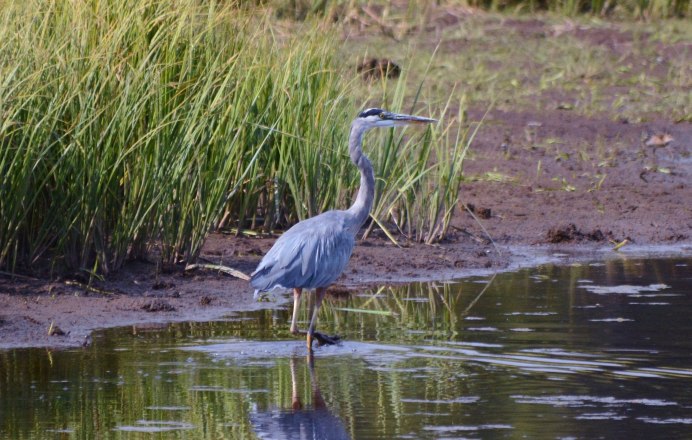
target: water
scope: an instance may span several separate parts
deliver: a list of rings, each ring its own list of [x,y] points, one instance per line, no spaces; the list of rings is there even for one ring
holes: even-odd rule
[[[31,349],[0,352],[0,438],[22,439],[163,438],[301,438],[299,432],[310,438],[424,438],[692,438],[692,259],[667,260],[625,260],[565,267],[549,266],[497,276],[488,286],[489,278],[378,289],[331,300],[321,315],[321,330],[345,336],[343,345],[318,348],[313,360],[307,359],[303,339],[295,340],[288,332],[289,310],[268,310],[231,316],[224,322],[178,324],[156,329],[125,328],[97,333],[92,348],[66,351]]]

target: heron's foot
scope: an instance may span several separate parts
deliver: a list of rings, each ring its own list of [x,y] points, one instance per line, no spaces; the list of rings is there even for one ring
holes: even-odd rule
[[[317,341],[318,342],[318,346],[327,345],[333,345],[337,344],[341,341],[341,337],[337,335],[333,335],[331,336],[325,335],[319,332],[314,332],[314,337]]]
[[[290,333],[294,335],[304,334],[307,332],[302,332],[297,328],[299,327],[291,327],[290,329]]]

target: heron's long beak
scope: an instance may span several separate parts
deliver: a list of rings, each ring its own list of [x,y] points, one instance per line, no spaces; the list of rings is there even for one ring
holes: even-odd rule
[[[429,118],[403,114],[390,113],[386,113],[384,118],[393,121],[397,125],[420,124],[434,123],[438,120]]]

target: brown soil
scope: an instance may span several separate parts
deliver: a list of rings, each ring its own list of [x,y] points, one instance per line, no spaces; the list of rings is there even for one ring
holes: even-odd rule
[[[466,163],[466,172],[471,176],[493,171],[504,177],[506,181],[498,182],[486,179],[465,183],[462,188],[462,199],[468,205],[491,209],[492,216],[482,223],[496,242],[504,244],[537,244],[588,239],[592,241],[621,241],[627,238],[632,242],[642,244],[689,242],[692,238],[692,161],[690,157],[692,142],[692,125],[661,121],[645,124],[625,124],[604,118],[592,119],[555,109],[555,111],[513,113],[493,111],[474,145],[475,157]],[[667,146],[656,151],[643,145],[642,132],[668,132],[675,140]],[[584,145],[592,145],[603,139],[611,145],[605,158],[579,158],[583,151],[593,156],[591,150],[584,150]],[[561,138],[560,154],[545,148],[532,148],[533,144],[549,138]],[[477,235],[483,233],[478,226],[459,215],[457,225]],[[557,240],[555,231],[574,229],[563,239]],[[527,132],[537,139],[527,143]],[[536,172],[540,160],[542,170]]]
[[[361,288],[372,284],[458,277],[476,273],[499,270],[539,261],[531,257],[557,252],[605,250],[626,239],[634,245],[676,245],[687,255],[692,254],[692,125],[672,122],[663,115],[649,123],[635,124],[605,116],[586,117],[559,106],[541,110],[491,111],[476,139],[465,171],[470,179],[462,186],[462,200],[447,241],[433,246],[414,244],[398,248],[379,235],[358,243],[350,264],[334,290]],[[94,283],[91,290],[75,282],[0,275],[0,348],[35,346],[61,347],[87,345],[92,329],[128,325],[136,327],[181,320],[212,320],[236,311],[276,306],[276,302],[256,302],[246,281],[209,270],[157,274],[155,265],[134,261],[107,281]],[[202,259],[250,273],[273,242],[274,238],[249,238],[212,233],[205,246]],[[592,32],[577,30],[576,34],[589,43],[620,47],[633,37],[629,34],[607,28]],[[543,36],[550,30],[541,20],[507,22],[521,28],[522,34]],[[643,134],[669,134],[674,139],[668,146],[655,150],[646,146]],[[562,102],[562,94],[540,96],[541,102]],[[470,110],[470,120],[479,120],[485,109]],[[559,150],[545,141],[560,138]],[[587,147],[600,143],[605,145],[602,152]],[[499,255],[488,236],[497,244],[503,255]],[[277,302],[285,302],[287,297],[278,296]]]

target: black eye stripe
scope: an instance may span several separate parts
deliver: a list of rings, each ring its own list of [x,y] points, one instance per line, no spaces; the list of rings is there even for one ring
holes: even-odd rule
[[[379,115],[384,112],[384,110],[377,108],[372,108],[362,111],[358,116],[358,117],[363,118],[370,116],[375,116]]]

